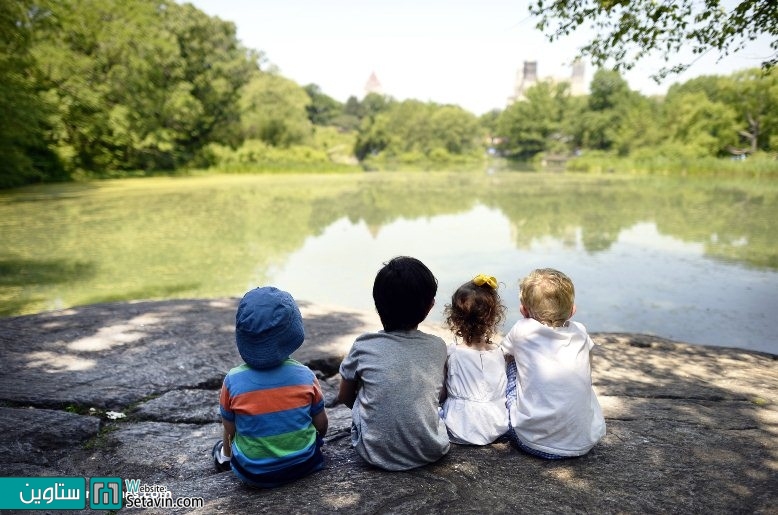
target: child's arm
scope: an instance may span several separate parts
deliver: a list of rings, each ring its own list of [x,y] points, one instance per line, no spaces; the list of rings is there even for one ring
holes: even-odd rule
[[[234,422],[229,421],[222,418],[223,430],[223,447],[222,451],[225,456],[231,457],[231,444],[235,438],[236,428]]]
[[[590,370],[592,369],[592,365],[594,354],[598,351],[599,351],[598,345],[596,344],[595,343],[591,337],[587,335],[587,344],[589,351],[589,364]]]
[[[439,397],[439,404],[443,404],[447,397],[447,377],[448,369],[447,362],[444,367],[444,371],[443,378],[444,378],[442,388]]]
[[[341,402],[351,409],[352,409],[357,396],[358,388],[358,381],[345,379],[341,375],[341,380],[339,390],[338,401]]]
[[[322,438],[326,435],[328,428],[328,418],[325,410],[323,408],[320,412],[312,416],[312,422],[317,431],[318,435]]]

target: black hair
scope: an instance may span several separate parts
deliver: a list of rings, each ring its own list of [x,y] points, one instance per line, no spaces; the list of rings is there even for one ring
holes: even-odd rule
[[[433,304],[437,289],[437,280],[427,266],[414,257],[400,256],[392,259],[383,266],[376,276],[373,287],[373,299],[380,318],[385,331],[409,330],[414,329],[426,318]]]

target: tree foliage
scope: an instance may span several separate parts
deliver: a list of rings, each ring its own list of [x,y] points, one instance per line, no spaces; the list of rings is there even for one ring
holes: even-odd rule
[[[561,132],[563,119],[567,113],[570,96],[568,84],[564,83],[555,85],[547,81],[542,81],[529,88],[525,95],[527,100],[514,103],[505,110],[498,121],[498,129],[503,141],[501,145],[502,150],[509,155],[517,157],[528,157],[548,149],[554,140],[559,141],[567,136]]]
[[[580,116],[583,123],[578,126],[579,131],[575,135],[583,147],[599,150],[614,150],[622,154],[626,151],[623,133],[630,130],[629,123],[633,121],[629,113],[634,112],[638,102],[639,94],[631,90],[626,82],[616,71],[601,69],[595,73],[590,86],[590,93],[587,100],[587,110]]]
[[[645,0],[533,0],[529,9],[532,15],[539,17],[538,27],[552,41],[572,33],[582,26],[587,26],[595,36],[580,49],[582,55],[590,56],[596,66],[612,66],[617,70],[630,70],[640,59],[657,51],[667,63],[672,62],[680,50],[688,48],[697,56],[712,49],[724,56],[737,52],[763,34],[771,38],[772,55],[764,56],[763,67],[770,68],[778,62],[778,2],[763,0],[739,0],[731,10],[725,7],[731,3],[720,0],[692,0],[667,1]],[[692,64],[682,62],[661,68],[654,76],[658,79],[685,70]]]
[[[733,108],[723,103],[713,101],[701,91],[694,93],[681,93],[670,96],[665,103],[665,129],[667,133],[668,139],[682,144],[689,150],[691,155],[698,157],[724,155],[728,148],[734,148],[738,142],[737,117]]]
[[[778,107],[778,68],[772,68],[767,74],[759,70],[753,69],[736,72],[724,81],[722,101],[732,106],[737,114],[741,127],[739,134],[749,152],[755,152],[761,150],[778,150]]]
[[[598,151],[621,156],[654,154],[688,158],[720,157],[778,150],[778,68],[766,72],[756,69],[739,71],[729,76],[704,76],[671,87],[665,98],[647,98],[630,88],[617,71],[601,69],[596,72],[590,85],[590,93],[582,97],[571,97],[564,85],[554,85],[549,82],[538,83],[526,92],[526,100],[509,105],[498,117],[496,138],[504,155],[526,158],[542,153],[573,155],[582,151]]]
[[[665,103],[671,103],[676,95],[702,93],[712,102],[725,105],[732,111],[735,117],[734,141],[727,146],[732,149],[752,153],[757,151],[778,150],[776,146],[770,144],[771,138],[778,136],[778,69],[774,68],[768,71],[749,69],[736,72],[728,76],[701,76],[671,87],[666,97]]]
[[[33,23],[35,42],[33,50],[42,97],[56,111],[52,119],[51,142],[57,153],[69,169],[97,172],[105,170],[172,169],[189,161],[209,142],[237,143],[239,138],[237,121],[239,117],[237,101],[240,89],[257,67],[256,57],[238,44],[234,24],[209,17],[189,4],[180,5],[168,0],[71,0],[53,1],[38,12],[42,23]]]
[[[32,45],[31,23],[35,13],[32,2],[22,1],[0,2],[0,110],[3,120],[0,124],[0,187],[14,186],[34,181],[56,179],[62,175],[56,158],[48,149],[46,143],[46,120],[50,113],[39,95],[35,79],[34,60],[31,53]]]
[[[665,98],[647,98],[629,88],[617,69],[601,68],[594,75],[588,95],[572,96],[568,84],[544,81],[527,90],[525,100],[478,117],[460,107],[413,100],[400,101],[374,93],[340,103],[313,84],[302,87],[276,71],[259,69],[264,56],[239,44],[233,23],[210,17],[189,4],[166,0],[17,0],[0,3],[0,163],[0,187],[66,178],[70,174],[123,176],[141,170],[174,170],[191,166],[228,165],[240,170],[269,163],[279,170],[291,163],[302,163],[310,169],[354,168],[354,156],[367,166],[471,164],[483,158],[486,145],[514,158],[531,159],[540,154],[573,154],[593,152],[624,156],[662,154],[692,158],[778,152],[778,68],[745,70],[728,76],[703,76],[672,87]],[[574,13],[553,38],[607,12],[621,17],[607,22],[623,31],[615,39],[601,26],[599,46],[593,46],[604,60],[617,43],[637,44],[642,51],[661,40],[672,50],[698,23],[738,23],[738,17],[752,16],[754,32],[775,13],[775,2],[741,2],[728,22],[720,17],[717,0],[707,0],[711,12],[690,23],[686,1],[659,5],[642,0],[585,0],[581,6],[562,0],[546,5],[546,0],[535,0],[535,10],[543,6],[546,25],[559,13]],[[654,22],[653,32],[641,33],[647,18]],[[736,48],[726,38],[719,43],[728,51]]]
[[[312,129],[308,108],[310,104],[309,94],[295,82],[274,73],[256,73],[244,89],[240,103],[242,126],[244,139],[259,139],[272,146],[285,147],[306,142],[311,137]]]
[[[448,156],[470,154],[482,148],[481,129],[478,118],[460,107],[449,105],[441,105],[413,100],[379,102],[377,97],[368,95],[365,100],[365,115],[355,148],[355,153],[360,160],[382,153],[386,156],[406,161],[423,161],[428,160],[445,161]]]
[[[303,88],[310,97],[310,101],[306,108],[309,119],[314,125],[326,126],[331,125],[336,118],[343,112],[343,105],[338,101],[322,92],[319,86],[315,84],[308,84]]]

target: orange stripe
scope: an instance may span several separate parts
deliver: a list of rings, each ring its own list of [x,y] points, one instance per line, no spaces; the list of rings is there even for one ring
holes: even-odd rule
[[[220,392],[220,400],[219,400],[221,407],[226,408],[224,409],[229,409],[229,392],[226,386],[222,385]]]
[[[324,398],[318,379],[314,376],[314,381],[313,385],[314,389],[314,399],[312,403],[312,404],[316,403],[321,402]]]
[[[257,415],[281,411],[308,406],[312,403],[313,397],[310,385],[296,385],[248,392],[234,396],[230,405],[231,411],[238,413]]]

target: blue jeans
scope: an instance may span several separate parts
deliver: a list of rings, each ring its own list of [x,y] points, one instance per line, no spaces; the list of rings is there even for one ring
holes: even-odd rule
[[[569,457],[544,452],[529,447],[520,440],[515,432],[510,416],[511,410],[516,401],[517,377],[517,367],[515,361],[511,360],[508,364],[506,369],[507,377],[507,386],[506,393],[507,397],[506,404],[509,415],[509,427],[507,434],[510,439],[519,450],[537,457],[550,460],[558,460],[567,458]]]

